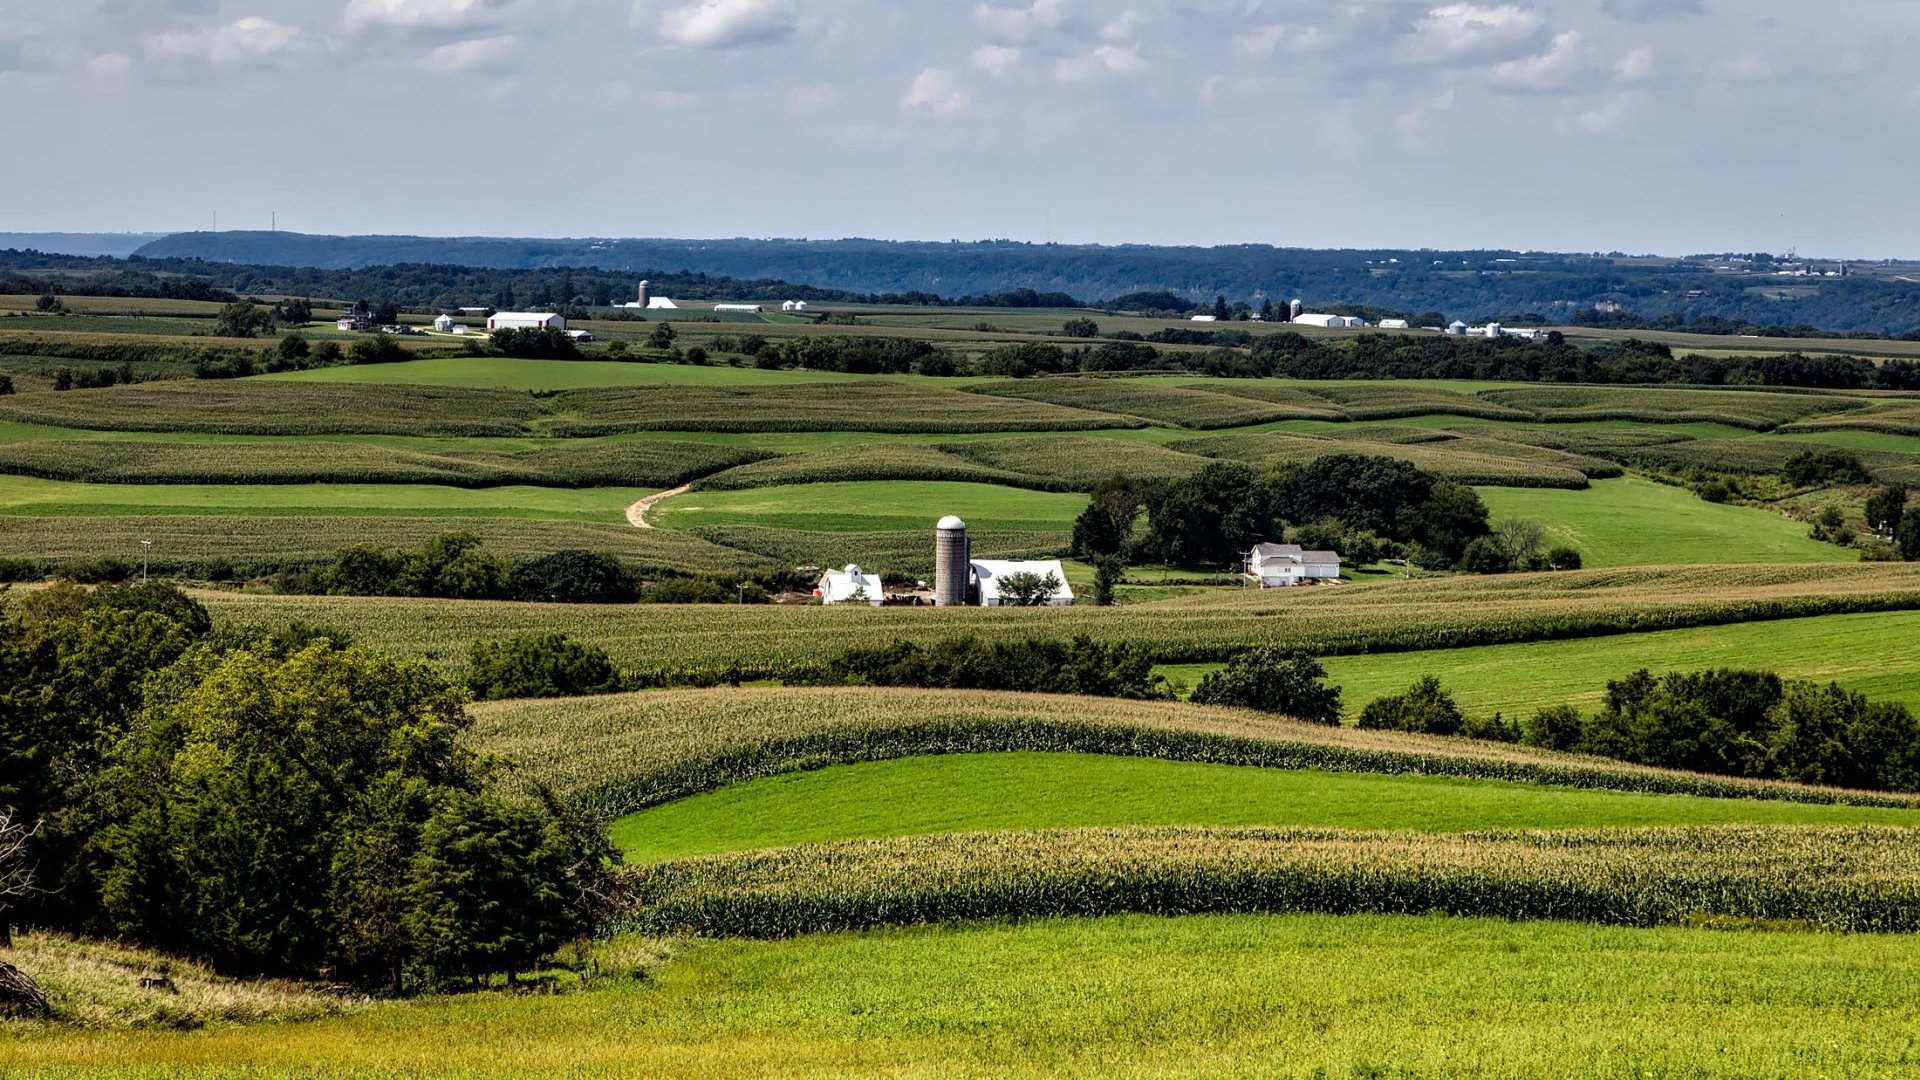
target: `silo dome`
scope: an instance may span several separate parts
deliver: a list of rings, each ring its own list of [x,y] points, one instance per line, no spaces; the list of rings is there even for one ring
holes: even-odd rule
[[[950,530],[961,530],[966,528],[965,522],[957,516],[949,515],[940,520],[937,525],[937,529],[945,531]]]

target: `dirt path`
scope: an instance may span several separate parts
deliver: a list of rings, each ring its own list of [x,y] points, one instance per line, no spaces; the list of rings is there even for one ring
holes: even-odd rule
[[[689,484],[649,496],[638,501],[627,508],[626,517],[631,525],[639,529],[655,529],[654,525],[647,521],[645,515],[656,503],[672,497],[686,493],[692,489]]]

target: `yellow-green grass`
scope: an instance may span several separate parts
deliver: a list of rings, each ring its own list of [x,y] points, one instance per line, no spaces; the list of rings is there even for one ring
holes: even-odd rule
[[[649,511],[649,520],[660,526],[679,529],[740,525],[833,532],[865,532],[919,528],[927,530],[929,546],[934,523],[952,513],[981,529],[1054,531],[1070,527],[1087,503],[1080,495],[1030,491],[989,484],[950,482],[838,482],[802,484],[742,491],[699,491],[664,500]]]
[[[436,385],[504,388],[543,391],[641,385],[722,386],[741,385],[777,386],[810,383],[858,381],[861,377],[822,372],[611,361],[551,361],[485,357],[456,357],[389,364],[335,367],[257,376],[259,381]]]
[[[1537,385],[1520,388],[1488,391],[1479,396],[1500,405],[1535,413],[1547,420],[1631,419],[1652,423],[1715,423],[1766,431],[1805,418],[1861,410],[1868,399],[1836,394],[1808,394],[1712,389],[1620,387],[1561,385]]]
[[[1136,643],[1162,663],[1217,661],[1252,645],[1277,644],[1339,653],[1418,650],[1624,633],[1836,613],[1920,609],[1920,564],[1850,564],[1619,569],[1546,574],[1394,580],[1308,589],[1220,592],[1118,608],[1077,607],[1044,609],[644,606],[485,604],[413,599],[202,594],[218,616],[258,626],[292,619],[353,627],[360,640],[399,655],[455,662],[473,640],[496,640],[536,628],[565,632],[607,648],[618,664],[631,668],[723,669],[732,664],[802,664],[822,661],[844,650],[905,640],[930,643],[972,633],[990,639],[1087,635],[1099,641]],[[27,522],[51,522],[70,546],[118,521],[212,521],[156,517],[148,519],[8,519],[0,537],[7,554],[31,554],[55,536],[14,537]],[[650,545],[672,543],[727,557],[727,552],[676,530],[569,524]],[[369,529],[382,518],[306,518],[299,531]],[[419,519],[420,527],[469,527],[473,519]],[[495,522],[518,530],[559,528],[562,522]],[[233,518],[233,529],[249,522],[286,520]],[[191,537],[165,537],[175,549]]]
[[[257,435],[385,434],[392,435],[516,436],[530,434],[529,423],[543,412],[543,405],[528,393],[476,388],[269,383],[250,380],[175,380],[109,388],[15,395],[0,399],[0,421],[64,428],[152,432],[200,432]]]
[[[1790,434],[1768,434],[1753,437],[1758,439],[1802,444],[1813,443],[1862,451],[1920,453],[1920,434],[1897,434],[1867,430],[1837,428],[1828,430],[1797,430]]]
[[[589,521],[620,521],[626,507],[658,489],[636,488],[566,488],[512,486],[476,489],[423,484],[89,484],[0,475],[0,514],[38,516],[61,515],[102,515],[231,514],[253,516],[361,515],[532,518]]]
[[[1336,432],[1330,436],[1269,433],[1215,435],[1173,443],[1170,449],[1194,455],[1238,460],[1265,466],[1287,462],[1303,462],[1338,454],[1363,454],[1401,459],[1432,475],[1466,484],[1583,489],[1588,485],[1588,472],[1618,474],[1619,470],[1602,462],[1547,449],[1488,439],[1460,439],[1442,436],[1443,442],[1373,442]]]
[[[1021,752],[1091,754],[1294,770],[1429,776],[1718,798],[1886,806],[1905,810],[1920,807],[1920,797],[1829,790],[1644,767],[1505,744],[1306,724],[1257,712],[1160,701],[1143,702],[1028,694],[876,688],[753,687],[656,691],[590,698],[487,703],[474,707],[474,745],[516,761],[523,772],[574,803],[611,815],[631,813],[737,783],[836,765],[934,755]]]
[[[704,1080],[875,1078],[1195,1080],[1417,1077],[1427,1080],[1596,1080],[1603,1077],[1688,1077],[1694,1080],[1802,1080],[1806,1077],[1898,1077],[1913,1069],[1920,940],[1909,936],[1625,928],[1432,916],[1243,915],[1173,918],[1138,916],[890,930],[773,941],[713,941],[682,948],[649,976],[585,995],[465,995],[392,1005],[314,1023],[191,1033],[42,1031],[0,1043],[0,1068],[33,1080],[209,1080],[293,1076],[315,1080],[611,1077]]]
[[[546,403],[559,416],[551,422],[555,433],[579,438],[651,430],[741,432],[802,431],[863,431],[913,433],[947,433],[1084,430],[1147,425],[1146,421],[1033,401],[997,398],[904,380],[876,379],[769,386],[751,385],[614,387],[561,392]]]
[[[1494,781],[1290,770],[1087,754],[991,753],[924,757],[849,765],[751,781],[644,810],[613,822],[611,834],[631,862],[648,863],[693,856],[861,839],[965,832],[1149,825],[1270,826],[1451,832],[1519,828],[1581,828],[1716,824],[1915,824],[1914,811],[1578,789]]]
[[[1805,525],[1759,509],[1704,502],[1687,490],[1633,477],[1595,481],[1589,491],[1484,487],[1479,491],[1494,520],[1513,518],[1534,520],[1546,526],[1553,543],[1574,546],[1590,568],[1650,565],[1849,562],[1858,560],[1859,552],[1808,539]]]
[[[1422,675],[1435,674],[1469,712],[1520,718],[1539,708],[1567,704],[1591,710],[1603,701],[1606,683],[1645,667],[1657,674],[1722,667],[1768,670],[1789,678],[1837,683],[1878,700],[1899,701],[1920,712],[1920,656],[1904,645],[1920,639],[1920,612],[1898,612],[1834,616],[1618,635],[1601,640],[1551,641],[1424,652],[1326,658],[1330,682],[1341,686],[1348,715],[1354,715],[1374,697],[1401,692]],[[1160,673],[1191,688],[1218,664],[1165,666]]]

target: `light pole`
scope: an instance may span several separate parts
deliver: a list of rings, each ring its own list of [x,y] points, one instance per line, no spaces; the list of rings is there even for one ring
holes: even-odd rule
[[[150,550],[153,543],[151,540],[142,540],[141,543],[143,549],[142,584],[148,582],[148,575]]]

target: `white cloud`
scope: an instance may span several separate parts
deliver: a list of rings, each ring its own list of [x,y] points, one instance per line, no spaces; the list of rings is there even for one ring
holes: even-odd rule
[[[149,59],[186,62],[201,61],[217,65],[237,65],[266,63],[281,55],[295,43],[301,31],[257,16],[249,16],[230,24],[193,31],[170,32],[149,37],[144,44],[145,54]]]
[[[1040,31],[1057,30],[1065,25],[1069,17],[1069,0],[1034,0],[1025,6],[1007,7],[986,3],[979,4],[974,10],[974,19],[996,43],[1015,45],[1029,43]]]
[[[1273,24],[1256,27],[1236,36],[1232,46],[1235,53],[1249,59],[1265,61],[1280,52],[1300,54],[1316,51],[1326,47],[1331,41],[1330,35],[1318,27]]]
[[[1485,7],[1467,3],[1455,3],[1433,8],[1414,25],[1414,32],[1420,42],[1451,54],[1469,53],[1513,46],[1534,39],[1545,26],[1544,18],[1533,10],[1513,5]]]
[[[87,67],[90,72],[106,75],[124,73],[132,67],[132,59],[124,54],[110,53],[96,56],[88,61]]]
[[[1151,66],[1142,56],[1138,45],[1129,46],[1103,45],[1082,56],[1061,59],[1056,64],[1056,77],[1062,82],[1083,82],[1106,76],[1135,76],[1147,72]]]
[[[1643,46],[1633,50],[1621,58],[1614,67],[1616,78],[1623,82],[1638,82],[1647,80],[1656,76],[1658,72],[1657,58],[1653,49]]]
[[[1576,130],[1593,135],[1610,134],[1620,129],[1640,104],[1641,96],[1631,91],[1616,96],[1604,104],[1580,114],[1573,120]]]
[[[1023,58],[1023,50],[1017,47],[999,46],[989,44],[981,47],[972,54],[970,62],[974,69],[996,77],[1007,75]]]
[[[501,67],[519,51],[519,39],[512,35],[472,39],[437,47],[417,64],[421,70],[438,74],[449,74]]]
[[[349,0],[343,21],[348,29],[357,30],[372,27],[431,30],[466,30],[489,24],[495,20],[508,0]]]
[[[1497,85],[1520,90],[1548,91],[1566,88],[1585,64],[1585,51],[1579,31],[1569,31],[1555,37],[1546,53],[1505,62],[1492,67],[1488,75],[1489,80]]]
[[[659,19],[660,34],[672,43],[686,48],[707,49],[728,49],[776,41],[792,35],[799,28],[799,20],[791,0],[700,0],[696,3],[666,11]]]
[[[1441,125],[1457,110],[1458,98],[1456,91],[1450,88],[1397,117],[1395,124],[1395,132],[1402,147],[1411,151],[1425,153],[1439,150],[1449,145],[1449,137]]]
[[[907,110],[927,112],[940,117],[951,117],[960,114],[970,105],[971,99],[951,72],[937,68],[926,68],[917,76],[901,100],[901,107]]]
[[[1709,74],[1716,78],[1733,81],[1744,81],[1764,79],[1772,76],[1774,72],[1772,65],[1756,55],[1749,54],[1741,57],[1721,60],[1713,64],[1709,69]]]
[[[1110,41],[1130,41],[1135,39],[1150,20],[1130,8],[1119,17],[1102,26],[1099,32],[1101,38]]]

